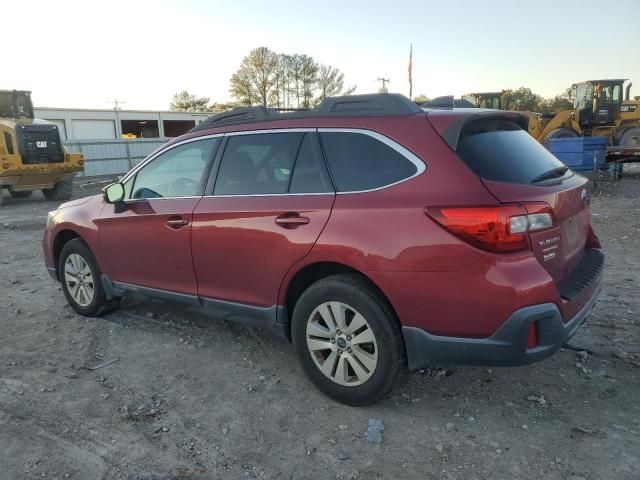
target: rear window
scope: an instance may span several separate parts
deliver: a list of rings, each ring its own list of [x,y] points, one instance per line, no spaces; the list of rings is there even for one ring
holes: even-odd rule
[[[471,123],[464,128],[461,134],[456,151],[458,155],[475,174],[484,179],[503,182],[528,184],[546,172],[565,166],[561,162],[518,125],[510,121],[496,120],[484,120]]]

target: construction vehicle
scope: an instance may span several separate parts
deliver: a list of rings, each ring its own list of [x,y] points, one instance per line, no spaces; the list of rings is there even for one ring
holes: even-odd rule
[[[499,92],[483,92],[471,93],[463,95],[462,99],[466,100],[473,104],[476,108],[485,108],[492,109],[509,110],[509,96],[507,91],[503,90]]]
[[[526,112],[529,117],[529,133],[546,147],[550,139],[583,136],[600,136],[607,137],[609,146],[617,146],[625,148],[640,148],[640,96],[630,100],[631,82],[626,87],[623,100],[623,87],[626,79],[610,79],[606,80],[592,80],[573,84],[574,109],[559,112],[555,114]]]
[[[46,199],[56,201],[68,200],[72,194],[72,178],[83,169],[84,159],[81,153],[69,153],[62,144],[57,125],[43,120],[35,119],[30,91],[0,90],[0,205],[2,202],[3,190],[7,189],[12,197],[23,198],[30,196],[35,190],[41,190]]]

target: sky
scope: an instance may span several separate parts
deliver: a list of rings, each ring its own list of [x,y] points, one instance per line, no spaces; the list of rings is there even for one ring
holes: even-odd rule
[[[116,98],[124,109],[168,109],[173,94],[184,89],[217,102],[230,101],[229,79],[249,50],[263,45],[279,53],[305,53],[344,72],[346,85],[357,85],[356,93],[377,92],[380,77],[390,78],[389,91],[408,94],[408,67],[409,45],[413,42],[413,93],[432,97],[478,91],[490,91],[526,86],[545,97],[553,97],[577,81],[595,78],[628,78],[637,82],[631,93],[640,96],[640,0],[595,1],[551,0],[524,1],[484,0],[386,0],[352,1],[258,0],[104,1],[29,0],[4,2],[2,9],[2,24],[3,46],[0,67],[0,89],[30,89],[35,106],[111,109]]]

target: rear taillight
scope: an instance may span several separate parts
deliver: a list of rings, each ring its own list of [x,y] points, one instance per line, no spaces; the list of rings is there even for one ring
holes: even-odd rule
[[[528,232],[550,228],[553,223],[550,207],[546,204],[540,203],[531,203],[527,204],[514,204],[485,207],[426,207],[426,213],[442,226],[453,234],[470,244],[484,250],[500,253],[516,252],[529,249]]]

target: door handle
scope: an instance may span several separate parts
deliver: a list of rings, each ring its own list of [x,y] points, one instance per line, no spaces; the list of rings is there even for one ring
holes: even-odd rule
[[[275,220],[275,223],[281,227],[291,229],[299,227],[299,226],[308,224],[311,220],[307,217],[301,216],[296,213],[289,213],[278,216]]]
[[[189,221],[181,217],[174,217],[166,220],[165,223],[169,228],[176,230],[181,228],[189,224]]]

